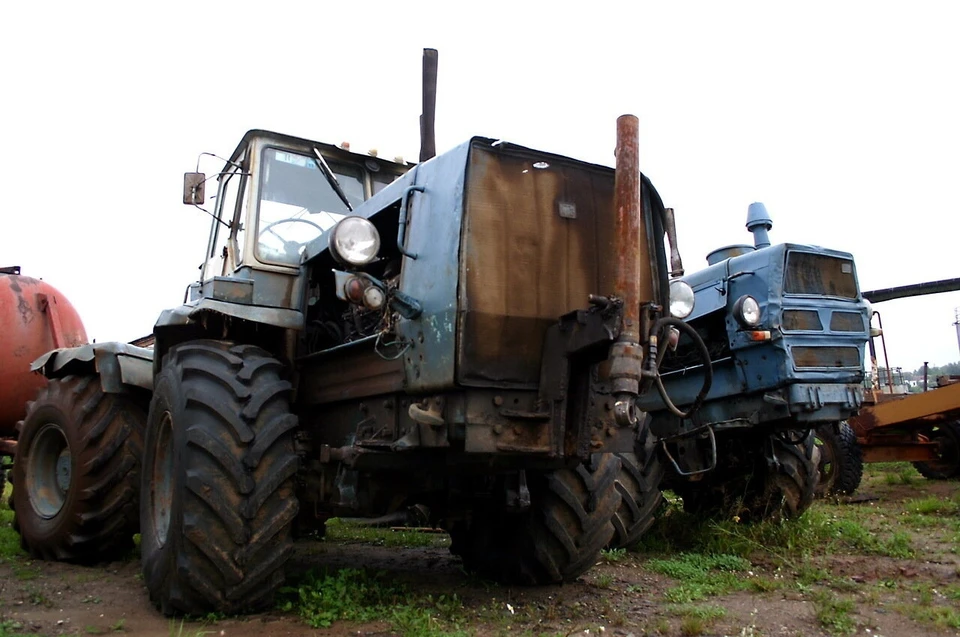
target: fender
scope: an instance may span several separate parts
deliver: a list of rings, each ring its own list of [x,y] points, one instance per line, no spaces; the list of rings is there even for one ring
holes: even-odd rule
[[[155,331],[167,327],[182,326],[196,323],[201,320],[203,314],[209,312],[249,321],[253,323],[270,325],[284,329],[302,330],[305,324],[303,313],[299,311],[290,309],[237,304],[208,298],[204,298],[173,309],[164,310],[159,317],[155,326]]]
[[[106,342],[53,350],[36,359],[31,365],[31,371],[42,373],[49,380],[77,374],[95,374],[100,377],[101,387],[105,393],[123,393],[126,386],[133,386],[152,391],[153,387],[153,350],[119,342]]]

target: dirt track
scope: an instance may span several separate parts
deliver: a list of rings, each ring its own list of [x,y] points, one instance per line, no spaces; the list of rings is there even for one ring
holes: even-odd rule
[[[960,604],[960,557],[956,541],[960,538],[960,520],[955,513],[928,523],[919,517],[908,533],[917,558],[906,559],[849,552],[804,557],[809,566],[827,570],[823,584],[804,585],[798,575],[762,549],[750,557],[750,569],[737,575],[757,583],[751,590],[725,592],[691,604],[669,603],[678,581],[649,568],[650,553],[630,553],[603,561],[574,584],[528,589],[496,586],[465,575],[438,535],[433,546],[409,548],[336,540],[301,542],[297,547],[292,578],[309,569],[361,568],[385,572],[386,580],[404,582],[413,598],[455,594],[462,602],[462,629],[477,635],[547,634],[634,635],[823,635],[844,633],[844,626],[824,626],[816,616],[825,595],[855,601],[850,617],[857,634],[890,636],[960,634],[950,623]],[[396,635],[386,622],[359,624],[340,622],[325,630],[312,629],[293,613],[276,611],[240,618],[211,618],[204,622],[181,623],[160,616],[150,604],[139,574],[138,558],[134,554],[126,561],[91,567],[29,561],[26,557],[11,557],[0,563],[0,612],[5,622],[0,634],[123,634],[155,636],[232,635]],[[959,484],[918,480],[912,485],[892,484],[877,472],[863,486],[859,502],[833,506],[832,511],[868,512],[879,537],[890,521],[901,527],[904,503],[933,495],[945,501],[958,502]],[[698,607],[710,610],[711,620],[691,619]],[[938,622],[911,609],[930,610],[925,615],[946,617]]]

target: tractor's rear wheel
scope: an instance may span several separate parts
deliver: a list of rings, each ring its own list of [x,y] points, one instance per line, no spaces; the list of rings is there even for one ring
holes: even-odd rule
[[[543,475],[529,475],[531,503],[525,512],[512,514],[499,511],[488,511],[477,515],[468,523],[460,523],[451,529],[452,545],[451,550],[462,557],[466,569],[500,582],[527,585],[541,585],[574,580],[594,565],[614,534],[612,519],[621,502],[616,482],[620,469],[620,460],[615,454],[597,454],[577,468],[557,470]]]
[[[655,444],[651,442],[642,448],[638,448],[636,453],[617,454],[621,462],[621,468],[615,485],[621,497],[620,506],[612,519],[614,534],[607,548],[624,548],[636,543],[655,521],[655,514],[663,500],[660,484],[664,471]]]
[[[838,423],[823,425],[816,430],[815,437],[820,456],[818,469],[819,475],[816,495],[821,497],[831,495],[848,495],[854,493],[861,482],[863,471],[862,452],[853,429],[847,422],[842,421]]]
[[[741,457],[752,458],[753,462],[745,466],[725,467],[707,475],[702,481],[683,483],[674,488],[683,499],[685,511],[702,517],[731,518],[746,522],[797,518],[813,503],[818,477],[819,451],[814,443],[813,433],[809,432],[796,443],[785,440],[778,434],[755,440],[760,443]],[[765,457],[772,453],[775,463]]]
[[[146,431],[141,506],[141,548],[144,577],[151,599],[166,614],[219,612],[230,613],[249,612],[268,605],[284,578],[284,567],[292,548],[292,528],[298,509],[293,478],[298,466],[292,438],[298,421],[289,408],[290,383],[281,379],[282,364],[260,348],[217,341],[192,341],[172,348],[157,378]]]
[[[939,425],[932,433],[929,438],[938,443],[937,453],[939,457],[937,461],[917,462],[912,463],[919,473],[929,479],[945,480],[960,477],[960,422],[949,422]]]
[[[11,500],[15,514],[14,527],[19,531],[23,548],[36,558],[80,562],[103,561],[117,557],[130,549],[139,524],[138,497],[142,435],[146,415],[132,397],[120,394],[104,394],[96,376],[73,376],[49,382],[29,405],[25,419],[19,424],[18,448],[12,471],[12,480],[16,485]]]

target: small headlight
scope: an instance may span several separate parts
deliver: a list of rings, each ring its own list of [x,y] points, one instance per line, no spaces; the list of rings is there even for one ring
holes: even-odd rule
[[[755,327],[759,325],[760,321],[761,313],[759,304],[756,299],[748,295],[743,295],[735,302],[733,310],[736,320],[745,327]]]
[[[368,264],[377,256],[380,245],[380,239],[378,231],[372,223],[364,218],[356,216],[348,216],[338,222],[331,232],[329,247],[334,258],[337,262],[357,266]]]
[[[689,284],[679,279],[676,279],[670,282],[669,290],[670,296],[670,315],[675,318],[684,319],[691,314],[695,306],[695,296],[694,292]]]

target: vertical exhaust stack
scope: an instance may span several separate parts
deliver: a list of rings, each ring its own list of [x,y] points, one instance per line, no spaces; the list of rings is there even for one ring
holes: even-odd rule
[[[642,216],[640,171],[639,166],[639,122],[635,115],[623,115],[617,119],[617,135],[614,204],[615,208],[615,292],[623,301],[621,333],[611,348],[611,378],[615,399],[615,417],[619,426],[631,426],[637,423],[638,419],[634,400],[638,397],[642,370],[643,350],[641,343],[641,305],[652,301],[654,292],[652,262],[648,253],[647,227]]]
[[[772,227],[772,220],[763,203],[756,202],[749,205],[746,226],[747,230],[754,234],[755,247],[759,249],[771,246],[769,238],[768,232]]]
[[[436,49],[424,48],[423,53],[422,90],[422,113],[420,119],[421,147],[419,161],[423,162],[430,159],[436,155],[435,130],[435,115],[437,80],[438,54]]]

